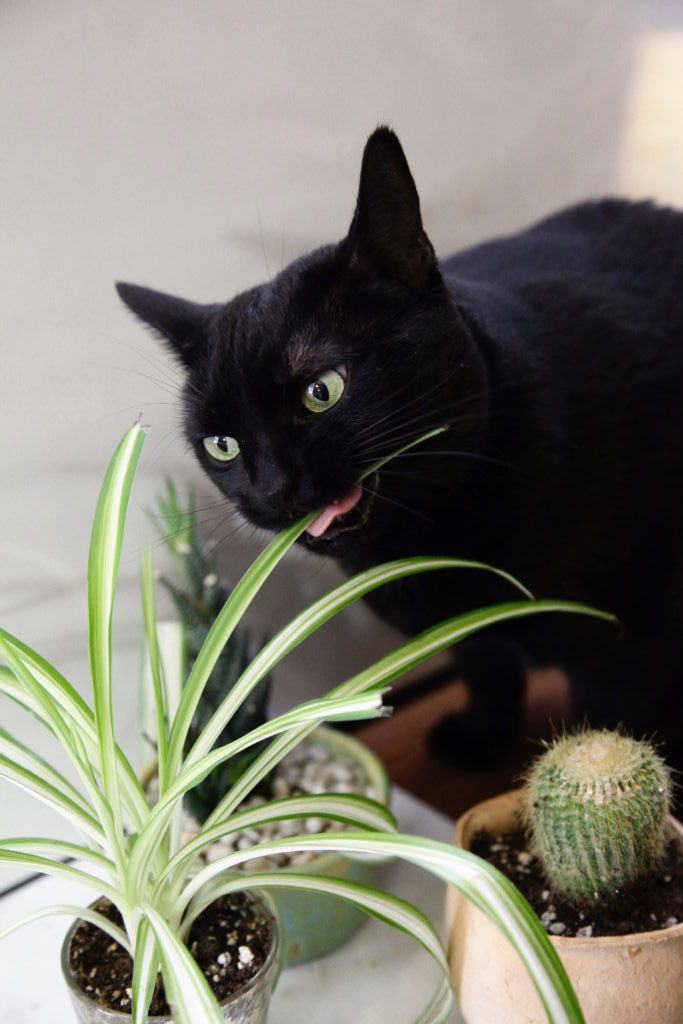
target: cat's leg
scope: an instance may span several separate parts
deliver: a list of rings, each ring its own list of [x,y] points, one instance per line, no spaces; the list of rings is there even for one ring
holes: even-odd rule
[[[467,684],[470,696],[468,707],[461,713],[447,715],[431,728],[427,741],[430,750],[456,767],[482,769],[494,767],[504,760],[521,736],[525,682],[525,666],[519,647],[507,638],[489,635],[486,639],[474,638],[459,644],[453,651],[456,672]]]

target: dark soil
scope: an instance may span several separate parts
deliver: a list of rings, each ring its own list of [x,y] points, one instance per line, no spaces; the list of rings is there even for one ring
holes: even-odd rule
[[[473,839],[471,850],[494,865],[514,883],[534,909],[548,933],[568,937],[588,937],[625,935],[671,927],[683,920],[683,852],[674,839],[670,840],[662,866],[659,870],[590,904],[580,906],[557,893],[545,879],[540,863],[529,851],[525,832],[521,828],[503,835],[477,834]]]
[[[198,917],[190,932],[188,944],[219,1002],[237,991],[257,973],[267,958],[271,943],[271,922],[246,892],[221,897]],[[128,1013],[131,1009],[132,960],[128,953],[105,932],[87,922],[82,922],[75,933],[70,947],[69,964],[78,985],[95,1001],[106,1008]],[[158,978],[150,1010],[150,1015],[163,1015],[171,1012],[165,997],[162,980]],[[121,926],[121,915],[107,901],[101,901],[96,908],[111,921]]]

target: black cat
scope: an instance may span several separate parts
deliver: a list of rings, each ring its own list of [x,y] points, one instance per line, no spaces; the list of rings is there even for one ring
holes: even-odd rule
[[[186,435],[209,476],[250,522],[275,530],[318,506],[325,509],[305,540],[314,550],[331,555],[349,572],[396,557],[433,553],[478,559],[511,571],[538,596],[582,600],[618,614],[624,635],[605,622],[567,615],[535,617],[458,646],[455,654],[473,695],[469,714],[443,724],[433,737],[440,750],[456,759],[484,762],[502,754],[518,729],[525,666],[561,663],[572,680],[574,718],[599,726],[624,722],[632,731],[669,737],[669,756],[683,768],[683,544],[680,527],[683,492],[683,214],[646,204],[610,199],[578,205],[511,237],[498,239],[438,261],[422,226],[418,195],[400,144],[392,131],[381,127],[370,138],[364,151],[356,211],[347,238],[300,258],[271,281],[222,304],[200,305],[133,285],[117,285],[125,304],[164,338],[187,370],[184,409]],[[416,576],[377,592],[369,602],[387,620],[410,634],[459,611],[517,596],[507,584],[484,573],[455,571]],[[364,469],[411,438],[444,423],[449,431],[398,458],[359,487],[356,482]]]

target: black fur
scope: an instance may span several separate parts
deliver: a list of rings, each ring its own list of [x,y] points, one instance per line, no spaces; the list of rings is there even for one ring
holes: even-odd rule
[[[519,233],[437,261],[421,222],[418,194],[396,135],[382,127],[371,136],[365,150],[356,212],[347,238],[294,261],[272,281],[219,305],[201,306],[132,285],[117,286],[125,303],[164,338],[186,368],[185,429],[200,461],[222,492],[253,522],[273,530],[347,492],[367,465],[433,426],[449,423],[449,432],[398,458],[366,483],[362,506],[311,546],[338,559],[348,572],[410,554],[447,554],[486,561],[514,573],[538,596],[585,601],[615,613],[624,625],[624,637],[610,625],[567,615],[535,618],[457,648],[457,656],[474,694],[469,718],[435,737],[442,748],[484,760],[502,752],[517,728],[525,665],[559,663],[571,673],[575,718],[670,738],[670,756],[683,767],[680,745],[683,662],[683,545],[680,534],[683,479],[683,214],[651,205],[610,199],[578,205]],[[369,601],[382,616],[409,634],[461,610],[516,596],[507,585],[483,573],[448,572],[417,576],[376,593]],[[301,391],[321,372],[338,366],[348,375],[342,400],[323,414],[311,414],[301,404]],[[203,437],[226,434],[238,439],[242,455],[219,466],[204,452]]]

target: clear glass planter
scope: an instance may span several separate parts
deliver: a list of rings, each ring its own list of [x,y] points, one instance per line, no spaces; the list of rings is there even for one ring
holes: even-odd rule
[[[261,892],[250,891],[251,895],[257,898],[270,918],[273,940],[268,956],[260,971],[238,992],[220,1004],[225,1024],[265,1024],[271,995],[279,975],[281,956],[280,929],[272,900]],[[61,958],[62,971],[79,1024],[131,1024],[131,1014],[105,1008],[96,1003],[76,982],[69,966],[69,949],[73,935],[81,922],[76,920],[67,933],[62,947]],[[174,1018],[170,1015],[154,1015],[147,1018],[148,1024],[173,1024]]]

